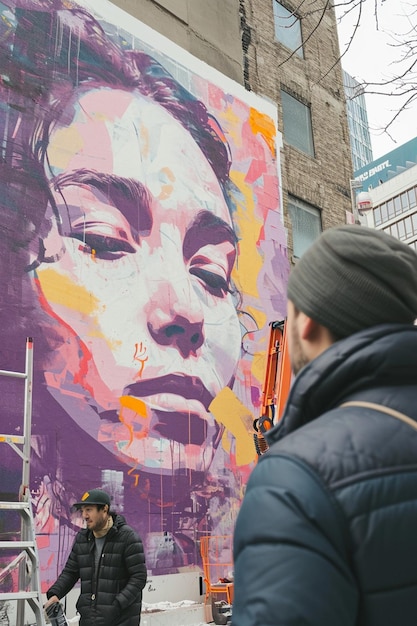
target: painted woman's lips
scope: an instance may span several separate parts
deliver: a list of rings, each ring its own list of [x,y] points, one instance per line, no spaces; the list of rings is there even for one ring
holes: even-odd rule
[[[161,377],[145,380],[141,380],[128,386],[124,390],[124,395],[130,395],[140,398],[165,393],[171,393],[182,397],[186,399],[199,401],[207,411],[213,397],[198,377],[179,374],[169,374]]]
[[[214,398],[198,377],[179,374],[171,374],[147,380],[141,380],[128,386],[124,390],[124,394],[140,398],[144,398],[161,394],[172,394],[188,400],[199,401],[206,411]],[[156,419],[151,428],[161,437],[174,440],[184,444],[191,443],[200,446],[204,444],[207,436],[207,421],[193,411],[169,411],[166,406],[164,410],[153,409],[153,414]]]

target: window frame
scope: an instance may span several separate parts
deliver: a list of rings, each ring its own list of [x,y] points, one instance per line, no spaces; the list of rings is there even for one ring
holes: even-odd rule
[[[284,4],[278,0],[272,0],[273,4],[274,32],[275,40],[290,50],[299,57],[305,59],[304,52],[302,26],[302,22],[300,17],[295,12],[291,10]],[[280,25],[278,22],[288,20],[288,25]],[[291,24],[291,19],[295,20]],[[287,36],[283,34],[287,32]]]
[[[282,86],[280,92],[282,113],[283,133],[283,138],[286,143],[294,147],[310,157],[315,158],[314,134],[313,133],[312,113],[310,104],[305,103],[301,98],[298,98]],[[289,113],[296,113],[296,124],[292,123],[294,116]],[[302,135],[306,140],[303,145],[299,139]],[[304,117],[304,125],[303,122],[302,117]]]
[[[295,196],[288,194],[287,205],[288,214],[291,225],[293,248],[293,259],[299,259],[320,235],[323,231],[322,218],[322,213],[319,208],[306,202]],[[318,219],[316,223],[318,225],[317,232],[308,244],[298,238],[298,235],[304,236],[306,240],[309,236],[297,229],[294,217],[294,211],[302,211],[313,216]]]

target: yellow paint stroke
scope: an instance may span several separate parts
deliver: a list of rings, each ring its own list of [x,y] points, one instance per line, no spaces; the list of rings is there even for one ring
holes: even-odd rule
[[[265,377],[266,363],[266,356],[265,352],[256,352],[253,357],[251,365],[251,373],[258,381],[262,381]]]
[[[242,121],[232,105],[229,104],[220,116],[220,122],[223,128],[228,128],[228,139],[234,146],[238,147],[242,147]]]
[[[65,306],[67,309],[74,310],[85,315],[92,315],[97,308],[97,302],[90,292],[83,287],[74,283],[73,280],[57,272],[52,267],[38,271],[38,278],[43,294],[48,302]]]
[[[48,158],[50,162],[54,163],[54,167],[63,170],[67,169],[69,161],[74,155],[82,151],[84,141],[78,131],[74,126],[69,128],[62,128],[55,131],[54,140],[49,144],[48,151]]]
[[[174,186],[170,184],[165,184],[161,186],[161,191],[159,195],[158,196],[158,200],[162,201],[166,200],[170,198],[174,190]]]
[[[226,387],[214,398],[209,407],[210,412],[213,414],[217,422],[223,425],[234,437],[236,441],[236,462],[238,466],[246,465],[252,463],[255,459],[256,455],[251,431],[254,418],[251,412],[241,402],[235,395],[232,390]]]
[[[258,298],[259,296],[257,285],[257,281],[259,273],[262,267],[262,260],[260,255],[257,251],[257,245],[262,224],[260,219],[256,218],[254,212],[254,202],[251,187],[244,183],[245,173],[239,172],[233,172],[231,176],[234,184],[239,188],[244,197],[244,201],[237,206],[235,221],[238,231],[239,244],[238,245],[239,250],[238,261],[235,273],[241,291],[245,294]]]
[[[164,174],[169,182],[161,183],[161,191],[158,196],[158,200],[162,201],[167,199],[173,194],[174,188],[175,176],[170,168],[165,167],[161,171],[162,174]]]
[[[273,156],[276,154],[276,129],[273,120],[268,116],[251,107],[250,112],[249,121],[251,129],[254,135],[258,133],[263,136]]]

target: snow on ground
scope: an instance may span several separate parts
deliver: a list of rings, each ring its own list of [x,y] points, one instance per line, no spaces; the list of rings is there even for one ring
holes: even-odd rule
[[[151,604],[144,602],[142,603],[141,622],[146,619],[146,615],[163,611],[167,611],[175,609],[184,608],[192,606],[197,604],[196,602],[189,600],[183,600],[175,603],[166,601],[157,603]],[[194,626],[213,626],[213,622],[209,623],[205,622],[200,622]],[[174,626],[181,626],[179,623]]]
[[[165,602],[167,601],[151,604],[144,602],[142,604],[142,613],[150,613],[160,611],[164,611],[179,608],[188,607],[197,604],[196,602],[189,600],[183,600],[175,603],[169,602]]]
[[[162,602],[151,604],[144,602],[142,603],[141,622],[146,622],[146,616],[155,613],[176,609],[190,607],[199,603],[189,600],[184,600],[176,603],[168,602]],[[79,624],[80,617],[78,613],[74,618],[65,617],[69,626],[75,626]],[[205,622],[199,622],[193,626],[213,626],[213,622],[209,623]],[[172,624],[172,626],[183,626],[180,624]]]

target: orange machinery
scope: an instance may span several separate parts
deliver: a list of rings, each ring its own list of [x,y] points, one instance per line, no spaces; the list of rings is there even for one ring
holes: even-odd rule
[[[264,454],[269,447],[263,434],[269,430],[281,419],[291,383],[291,368],[287,346],[286,333],[286,320],[271,322],[265,374],[264,382],[262,392],[260,416],[254,420],[253,425],[255,431],[254,436],[255,447],[258,455]]]

